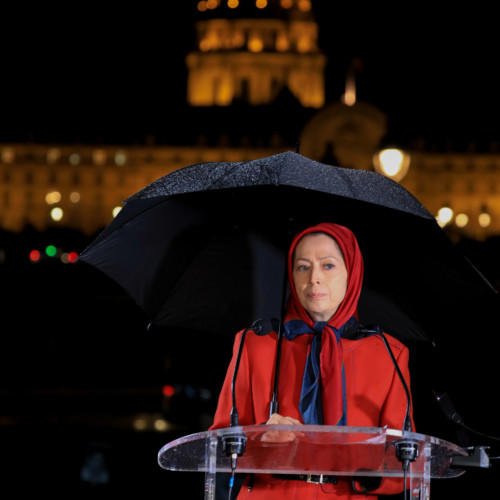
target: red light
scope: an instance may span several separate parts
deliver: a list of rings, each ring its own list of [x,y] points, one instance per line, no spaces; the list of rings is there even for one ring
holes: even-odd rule
[[[33,250],[29,253],[29,257],[32,262],[38,262],[40,259],[41,254],[40,253],[38,250]]]
[[[75,262],[78,257],[78,253],[76,252],[69,252],[68,255],[68,262],[73,263]]]
[[[175,392],[175,390],[173,386],[169,385],[164,385],[162,391],[163,395],[169,397],[173,396]]]

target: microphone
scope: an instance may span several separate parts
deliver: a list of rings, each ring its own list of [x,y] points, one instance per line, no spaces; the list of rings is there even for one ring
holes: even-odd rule
[[[249,331],[253,331],[257,336],[265,336],[275,329],[276,325],[280,323],[275,319],[258,319],[253,322],[252,325],[244,330],[241,336],[237,357],[233,374],[231,389],[232,391],[232,408],[230,416],[230,427],[239,426],[239,418],[236,403],[235,387],[237,374],[239,369],[239,365],[246,335]]]
[[[458,413],[455,408],[448,394],[446,393],[438,393],[437,391],[433,391],[433,394],[445,416],[452,422],[461,426],[464,426],[464,422],[462,418]]]
[[[467,432],[493,440],[500,441],[498,437],[488,435],[477,431],[467,426],[464,421],[455,408],[449,396],[446,392],[442,393],[433,390],[433,394],[445,416],[452,422],[458,426],[457,431],[459,440],[461,444],[470,453],[467,456],[457,455],[452,456],[451,467],[463,468],[468,466],[486,468],[490,468],[490,460],[488,454],[489,446],[468,446],[469,437]]]
[[[232,393],[232,407],[230,415],[230,427],[235,427],[239,426],[239,417],[236,402],[236,393],[235,388],[236,384],[236,380],[245,339],[247,333],[252,331],[259,336],[266,336],[272,331],[279,322],[275,319],[256,319],[252,325],[244,330],[241,336],[238,352],[233,373],[231,389]],[[237,458],[245,452],[246,438],[242,433],[234,433],[223,437],[223,449],[226,453],[226,455],[231,457],[231,469],[235,471]]]
[[[391,348],[381,328],[377,325],[366,327],[359,325],[355,337],[360,338],[371,335],[378,335],[382,340],[391,358],[392,362],[405,391],[407,402],[407,407],[403,427],[403,436],[405,432],[412,432],[412,427],[410,414],[411,404],[411,398],[409,389],[398,365]],[[402,462],[404,473],[408,470],[410,462],[415,461],[418,455],[418,442],[412,439],[403,437],[403,438],[393,443],[396,447],[396,457]]]
[[[433,391],[433,394],[443,412],[448,419],[455,424],[464,430],[476,435],[484,437],[490,440],[500,441],[500,438],[477,431],[466,425],[463,419],[459,414],[455,408],[449,396],[446,392],[442,393],[438,393],[437,391]]]
[[[449,396],[446,392],[442,393],[433,389],[432,393],[440,408],[447,419],[457,426],[455,429],[459,443],[462,447],[467,448],[470,444],[470,439],[469,432],[475,433],[474,431],[466,426],[464,421],[455,408]]]

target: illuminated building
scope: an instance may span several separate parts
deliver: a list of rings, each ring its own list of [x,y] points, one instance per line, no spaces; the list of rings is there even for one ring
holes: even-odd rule
[[[180,119],[178,135],[166,144],[115,145],[18,143],[0,144],[0,228],[18,233],[29,225],[40,231],[52,226],[62,226],[93,234],[108,224],[123,200],[149,183],[175,169],[199,162],[249,160],[296,148],[299,141],[301,154],[316,160],[349,168],[374,169],[374,157],[385,144],[389,117],[371,104],[357,100],[355,82],[351,75],[347,75],[345,95],[337,102],[325,102],[324,71],[327,61],[318,44],[318,30],[308,0],[237,1],[208,0],[199,2],[200,18],[196,25],[196,45],[186,56],[186,110],[182,117],[191,124],[183,127]],[[430,149],[424,145],[415,144],[404,146],[410,159],[408,172],[398,181],[411,192],[435,215],[445,206],[453,210],[448,225],[452,234],[468,236],[480,240],[500,233],[500,152],[493,147],[487,150]]]

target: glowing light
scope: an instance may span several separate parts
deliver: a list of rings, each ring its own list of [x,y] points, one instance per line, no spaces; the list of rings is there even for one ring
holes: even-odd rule
[[[156,419],[153,424],[156,431],[160,431],[161,432],[168,430],[169,426],[167,422],[163,419]]]
[[[40,251],[36,250],[32,250],[29,254],[29,257],[32,262],[37,262],[40,260],[41,256]]]
[[[239,5],[239,0],[228,0],[227,5],[230,8],[237,8]]]
[[[7,147],[2,150],[2,162],[7,164],[13,162],[15,158],[15,153],[13,148]]]
[[[120,151],[116,153],[114,160],[116,165],[121,166],[122,166],[126,163],[127,159],[126,153],[122,151]]]
[[[117,216],[120,211],[121,211],[122,207],[118,206],[117,206],[113,208],[112,212],[113,218]]]
[[[97,149],[93,151],[93,161],[95,165],[104,165],[106,161],[106,151],[101,149]]]
[[[373,157],[375,169],[380,173],[396,181],[400,181],[406,174],[408,170],[410,162],[410,157],[401,150],[394,148],[390,148],[381,151]]]
[[[81,197],[80,193],[75,191],[75,192],[70,193],[69,198],[72,203],[76,203],[75,204],[80,202]]]
[[[346,88],[346,92],[342,95],[342,102],[348,106],[353,106],[356,102],[356,93],[354,89],[350,89]]]
[[[81,160],[81,158],[79,154],[78,153],[74,153],[69,156],[69,160],[70,164],[75,165],[76,165],[80,164]]]
[[[478,222],[481,227],[484,228],[488,227],[491,223],[491,218],[490,214],[486,212],[482,212],[478,217]]]
[[[284,33],[279,33],[279,34],[276,40],[276,49],[281,52],[287,51],[289,48],[289,41],[287,35]]]
[[[207,0],[207,8],[210,9],[216,9],[214,8],[218,7],[218,0]]]
[[[175,389],[173,386],[169,385],[164,385],[162,389],[162,392],[164,396],[170,397],[174,395],[175,393]]]
[[[52,219],[53,220],[57,222],[61,220],[62,220],[64,214],[62,209],[60,207],[56,207],[51,210],[50,215]]]
[[[455,219],[455,224],[459,227],[461,228],[466,226],[467,225],[469,221],[469,217],[466,214],[462,213],[458,213]]]
[[[299,0],[298,2],[298,6],[299,10],[304,11],[302,12],[307,12],[311,10],[311,4],[310,0]]]
[[[75,262],[78,256],[79,255],[75,252],[65,252],[61,254],[60,259],[62,263],[66,264]]]
[[[57,191],[53,191],[46,194],[45,199],[46,203],[50,205],[58,203],[61,201],[61,193]]]
[[[403,160],[403,156],[400,150],[394,149],[388,149],[380,153],[380,157],[382,164],[382,168],[386,175],[390,176],[394,176],[398,171],[401,165]]]
[[[199,49],[203,52],[210,50],[211,46],[210,41],[206,38],[202,40],[201,40],[199,44]]]
[[[264,46],[263,42],[261,38],[257,36],[254,36],[249,39],[248,43],[248,47],[249,51],[255,53],[260,52],[262,51]]]
[[[297,48],[298,52],[303,53],[305,53],[311,50],[311,42],[310,38],[306,36],[301,36],[297,41]]]
[[[54,257],[57,253],[57,248],[53,245],[48,245],[45,249],[45,254],[49,257]]]
[[[60,149],[56,148],[50,148],[47,152],[47,161],[49,164],[53,164],[57,162],[60,159],[61,153]]]
[[[446,206],[439,209],[436,219],[441,228],[445,226],[452,220],[453,216],[453,210],[449,207]]]
[[[292,7],[293,5],[293,0],[281,0],[281,7],[284,8],[288,9]]]
[[[257,8],[262,9],[266,7],[268,3],[267,0],[256,0],[256,2],[255,3]]]
[[[349,106],[353,106],[356,102],[356,82],[353,71],[350,67],[350,69],[347,76],[345,93],[342,97],[343,103]]]
[[[143,417],[139,417],[135,419],[133,423],[133,426],[135,430],[142,431],[146,429],[147,427],[147,423],[146,419],[142,418]]]

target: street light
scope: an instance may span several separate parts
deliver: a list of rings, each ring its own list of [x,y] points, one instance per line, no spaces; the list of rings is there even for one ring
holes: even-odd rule
[[[438,215],[437,213],[436,219],[440,227],[442,227],[442,228],[452,221],[454,215],[454,211],[447,205],[445,205],[438,210]]]
[[[479,225],[483,228],[484,228],[488,227],[491,223],[491,216],[488,211],[486,206],[484,204],[481,209],[481,213],[479,214],[478,219]]]
[[[373,163],[376,171],[398,182],[402,180],[408,171],[410,163],[410,155],[399,149],[395,148],[388,148],[380,151],[373,156]]]

